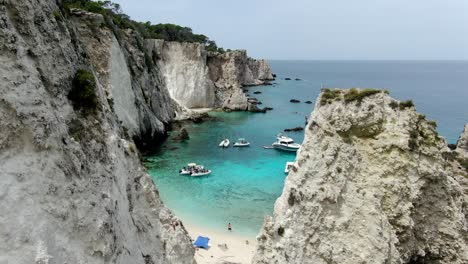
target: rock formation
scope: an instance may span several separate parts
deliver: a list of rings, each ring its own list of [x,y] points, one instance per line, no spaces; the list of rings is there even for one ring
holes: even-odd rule
[[[170,42],[162,40],[147,40],[146,45],[153,58],[157,58],[157,65],[172,97],[182,108],[179,110],[199,108],[224,108],[230,110],[248,110],[247,98],[242,90],[242,86],[261,85],[273,79],[269,65],[265,60],[255,60],[248,57],[246,51],[233,51],[222,54],[207,52],[203,44],[195,43],[188,43]]]
[[[465,124],[464,129],[458,141],[457,142],[457,146],[456,151],[458,152],[460,156],[462,156],[466,159],[468,159],[468,124]]]
[[[56,1],[2,0],[0,4],[0,143],[0,169],[2,181],[0,188],[0,263],[193,263],[194,251],[184,226],[172,227],[171,223],[178,221],[162,203],[152,181],[142,167],[135,142],[159,140],[165,132],[165,126],[173,117],[172,103],[168,93],[141,47],[142,38],[130,30],[124,31],[105,24],[102,16],[76,10],[68,14],[63,13]],[[67,96],[72,88],[72,80],[79,69],[85,70],[92,78],[86,82],[94,83],[97,106],[93,108],[73,107]]]
[[[417,113],[411,104],[398,102],[382,92],[331,90],[326,89],[321,94],[306,130],[305,138],[293,168],[287,177],[282,195],[276,202],[273,217],[266,219],[258,240],[258,247],[253,263],[461,263],[468,263],[468,227],[467,218],[468,210],[467,197],[445,157],[449,151],[445,140],[437,134],[434,123],[426,120],[424,116]]]
[[[158,67],[164,79],[172,98],[182,106],[188,108],[210,108],[215,106],[215,88],[213,83],[209,77],[209,70],[206,63],[207,55],[204,46],[198,43],[190,43],[170,42],[162,40],[147,40],[147,45],[157,59]]]

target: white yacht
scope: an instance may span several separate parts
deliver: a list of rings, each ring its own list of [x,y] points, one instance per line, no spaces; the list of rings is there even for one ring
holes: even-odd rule
[[[296,151],[300,148],[300,144],[295,143],[293,139],[288,137],[281,134],[277,135],[277,141],[272,144],[272,145],[275,149],[287,151]]]
[[[229,138],[228,140],[227,138],[225,139],[219,143],[219,147],[227,148],[230,144]]]
[[[294,162],[286,162],[285,169],[284,173],[285,172],[287,174],[288,174],[291,168],[294,164]]]
[[[234,143],[234,147],[247,147],[251,144],[243,138],[239,138],[237,141],[237,142]]]

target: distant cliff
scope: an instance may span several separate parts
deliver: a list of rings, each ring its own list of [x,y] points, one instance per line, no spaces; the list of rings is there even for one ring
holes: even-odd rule
[[[146,40],[148,49],[157,62],[158,68],[173,99],[183,107],[188,109],[199,108],[225,108],[231,110],[248,110],[247,98],[242,91],[242,86],[260,85],[274,79],[269,66],[265,60],[255,60],[247,56],[246,51],[234,51],[223,53],[208,52],[203,44],[197,43],[170,42],[162,40]]]
[[[444,139],[438,135],[434,122],[427,121],[424,116],[416,112],[411,102],[398,102],[383,92],[372,90],[322,90],[306,130],[304,141],[296,159],[295,166],[287,177],[282,195],[276,202],[273,217],[266,220],[258,239],[258,248],[253,263],[464,263],[468,263],[468,193],[463,193],[462,178],[467,177],[452,169],[449,158],[451,154]],[[463,136],[458,145],[464,145]]]

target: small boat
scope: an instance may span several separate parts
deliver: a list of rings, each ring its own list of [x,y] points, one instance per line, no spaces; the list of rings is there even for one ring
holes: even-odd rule
[[[227,138],[225,139],[224,140],[220,142],[219,147],[227,148],[230,144],[229,138],[228,140]]]
[[[273,149],[273,146],[263,146],[264,149]]]
[[[288,174],[289,172],[289,171],[294,164],[294,162],[286,162],[285,169],[285,173]]]
[[[179,169],[179,174],[184,175],[189,175],[193,177],[198,177],[208,175],[213,171],[205,169],[204,166],[200,165],[198,165],[195,163],[189,163],[187,166],[180,170]]]
[[[234,143],[234,147],[247,147],[251,144],[243,138],[239,138],[237,142]]]
[[[277,137],[277,141],[272,144],[272,146],[276,149],[286,151],[290,151],[294,152],[298,150],[300,148],[300,144],[295,143],[293,139],[288,137],[281,134],[278,134]]]
[[[184,175],[191,175],[193,171],[198,170],[203,170],[204,168],[204,167],[195,163],[189,163],[188,165],[180,170],[179,169],[179,174]]]

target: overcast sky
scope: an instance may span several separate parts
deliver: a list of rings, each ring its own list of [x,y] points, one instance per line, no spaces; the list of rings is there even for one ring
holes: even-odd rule
[[[195,33],[204,34],[217,42],[219,46],[232,49],[247,49],[251,56],[272,59],[328,59],[341,60],[368,59],[461,60],[468,60],[468,0],[289,0],[123,0],[113,0],[122,5],[123,11],[137,21],[150,21],[154,23],[172,23],[191,27]]]

